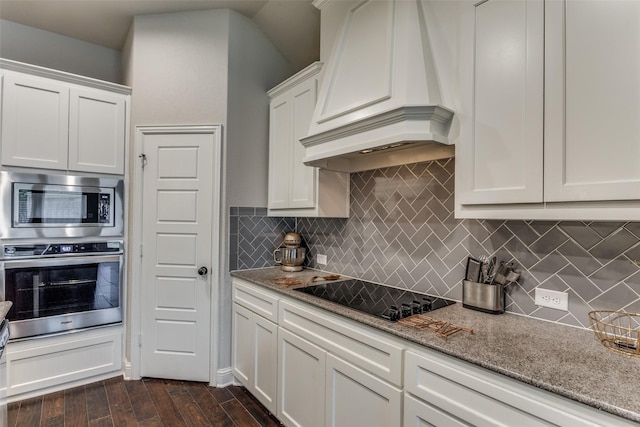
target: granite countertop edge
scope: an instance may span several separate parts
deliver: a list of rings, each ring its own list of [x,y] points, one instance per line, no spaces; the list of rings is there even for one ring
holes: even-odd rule
[[[310,269],[295,273],[286,273],[275,267],[259,269],[231,271],[231,275],[240,278],[369,326],[424,347],[429,348],[519,381],[635,422],[640,422],[640,401],[634,401],[625,390],[633,391],[640,380],[640,360],[605,349],[590,331],[512,314],[493,315],[463,308],[460,303],[431,312],[429,316],[472,328],[475,332],[464,339],[458,335],[445,340],[435,335],[433,331],[418,330],[397,323],[393,323],[293,290],[296,288],[274,284],[272,280],[279,277],[296,278],[306,283],[314,276],[320,276],[333,273]],[[610,376],[596,369],[605,363],[615,375]],[[579,346],[566,346],[566,340],[580,342]],[[550,372],[550,366],[562,368],[562,373]],[[629,370],[616,369],[628,362]],[[544,354],[544,361],[540,361],[540,354]],[[539,346],[531,341],[543,342]],[[537,371],[541,374],[535,376],[531,373]],[[509,352],[515,356],[508,357]]]

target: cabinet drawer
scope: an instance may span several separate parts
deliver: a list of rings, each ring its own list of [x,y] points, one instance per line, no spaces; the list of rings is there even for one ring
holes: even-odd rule
[[[634,425],[616,416],[606,414],[589,407],[488,371],[457,360],[430,352],[415,353],[407,350],[405,360],[405,391],[419,398],[437,408],[475,426],[495,425],[542,426],[552,425],[577,427],[598,425],[607,426]]]
[[[402,367],[403,347],[391,337],[384,337],[384,340],[378,338],[367,329],[353,322],[322,313],[320,309],[310,309],[309,307],[281,300],[279,307],[279,325],[291,331],[362,369],[398,386],[402,386]]]
[[[233,301],[238,304],[267,319],[277,324],[278,314],[278,300],[275,296],[265,292],[258,288],[243,281],[234,278],[233,283]]]
[[[445,426],[450,427],[472,427],[472,425],[465,422],[422,401],[415,398],[408,394],[404,396],[404,418],[403,427],[410,427]]]
[[[107,373],[116,373],[122,369],[122,333],[118,331],[113,333],[102,333],[96,334],[93,330],[86,333],[72,334],[14,343],[10,343],[7,349],[8,387],[8,397],[45,389]]]

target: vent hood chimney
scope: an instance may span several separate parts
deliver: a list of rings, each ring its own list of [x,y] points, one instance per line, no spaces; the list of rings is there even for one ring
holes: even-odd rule
[[[318,100],[308,135],[300,140],[305,148],[304,164],[332,170],[351,172],[452,157],[455,152],[447,137],[454,111],[440,105],[440,91],[427,31],[421,0],[365,0],[354,1],[345,16],[341,34],[337,38],[327,62]],[[331,7],[331,1],[323,1],[321,5],[314,3],[319,8]]]

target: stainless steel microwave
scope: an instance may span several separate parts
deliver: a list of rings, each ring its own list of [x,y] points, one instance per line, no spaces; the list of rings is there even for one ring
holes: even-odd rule
[[[2,203],[0,222],[0,238],[33,238],[123,236],[124,229],[123,218],[123,180],[115,178],[98,178],[81,176],[46,174],[29,174],[3,171],[0,175],[0,199]]]

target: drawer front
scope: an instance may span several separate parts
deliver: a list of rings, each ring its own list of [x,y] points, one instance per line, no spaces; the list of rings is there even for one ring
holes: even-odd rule
[[[307,305],[301,305],[287,301],[281,300],[279,306],[279,325],[287,329],[364,370],[400,387],[402,386],[402,369],[403,347],[399,344],[395,345],[392,337],[378,338],[373,330],[337,317],[322,313],[321,309],[314,308]]]
[[[413,397],[409,394],[404,395],[404,406],[403,427],[472,427],[473,426],[435,407]]]
[[[597,425],[606,426],[634,425],[621,418],[601,412],[587,406],[516,381],[503,376],[442,355],[424,352],[416,353],[407,350],[405,357],[405,391],[442,410],[476,426],[491,425],[544,426],[552,425],[572,427]]]
[[[233,279],[233,301],[238,304],[271,321],[277,324],[278,316],[278,299],[276,296],[264,291],[258,287],[237,279]]]

